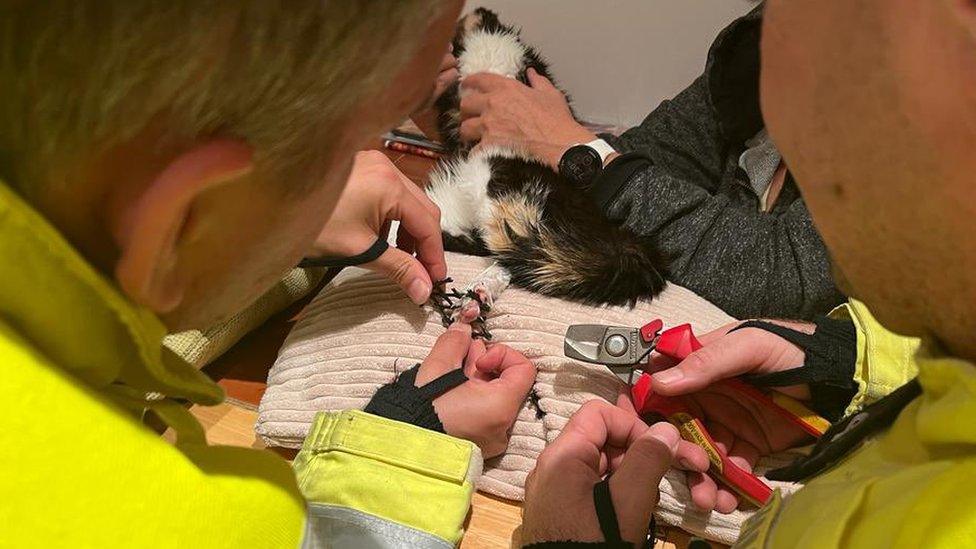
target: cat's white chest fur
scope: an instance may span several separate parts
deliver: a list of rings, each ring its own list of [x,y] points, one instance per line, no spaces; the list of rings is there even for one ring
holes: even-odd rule
[[[459,72],[462,80],[469,75],[481,72],[493,73],[513,78],[522,70],[526,49],[517,36],[506,32],[500,32],[492,33],[481,30],[477,30],[470,33],[465,39],[465,48],[458,59]]]

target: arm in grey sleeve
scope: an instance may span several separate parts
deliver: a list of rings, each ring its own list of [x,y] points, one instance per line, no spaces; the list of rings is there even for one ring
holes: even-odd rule
[[[673,99],[664,101],[637,126],[630,129],[619,136],[600,135],[620,152],[640,152],[648,154],[657,166],[665,166],[677,176],[685,178],[688,182],[713,191],[717,189],[725,167],[724,163],[727,151],[719,129],[719,125],[708,98],[708,89],[705,77],[701,76]]]
[[[655,236],[661,248],[671,259],[669,279],[696,292],[738,318],[761,317],[809,318],[825,312],[843,300],[833,283],[826,249],[814,226],[804,203],[798,196],[786,207],[777,208],[774,213],[759,212],[756,196],[744,186],[726,185],[714,194],[655,165],[648,165],[631,177],[604,209],[608,217],[623,224],[638,234]]]

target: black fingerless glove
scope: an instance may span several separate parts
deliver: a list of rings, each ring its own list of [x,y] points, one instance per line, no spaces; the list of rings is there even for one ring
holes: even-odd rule
[[[299,263],[298,267],[305,268],[325,267],[328,268],[339,268],[349,266],[356,266],[371,262],[379,258],[389,247],[388,242],[383,238],[379,238],[365,251],[357,255],[344,257],[336,256],[306,257]]]
[[[415,387],[416,376],[421,364],[417,364],[412,368],[402,373],[393,382],[383,386],[377,391],[365,408],[365,412],[435,431],[445,433],[444,427],[433,406],[433,400],[441,394],[463,383],[468,379],[460,368],[451,371],[421,387]]]
[[[852,321],[820,317],[814,320],[816,327],[814,334],[808,334],[765,321],[755,320],[745,322],[731,331],[747,328],[758,328],[775,334],[803,349],[805,353],[805,361],[801,367],[772,373],[742,376],[743,380],[760,387],[780,387],[792,385],[807,384],[811,392],[811,408],[826,419],[835,422],[840,418],[858,390],[854,377],[857,349],[856,330]]]

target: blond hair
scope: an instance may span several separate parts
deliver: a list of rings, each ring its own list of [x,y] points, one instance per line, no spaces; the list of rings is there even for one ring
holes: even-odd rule
[[[0,10],[0,169],[22,189],[51,178],[52,171],[133,137],[158,116],[164,116],[168,132],[180,139],[216,134],[244,139],[267,161],[294,169],[311,168],[325,153],[330,131],[361,98],[377,94],[416,50],[420,36],[440,7],[436,0],[305,0],[297,2],[177,0],[4,0]]]

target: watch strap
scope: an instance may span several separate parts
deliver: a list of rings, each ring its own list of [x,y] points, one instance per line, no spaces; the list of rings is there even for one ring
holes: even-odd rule
[[[612,154],[617,152],[609,143],[602,139],[599,138],[583,144],[597,151],[601,158],[603,165],[606,166],[607,158]]]

